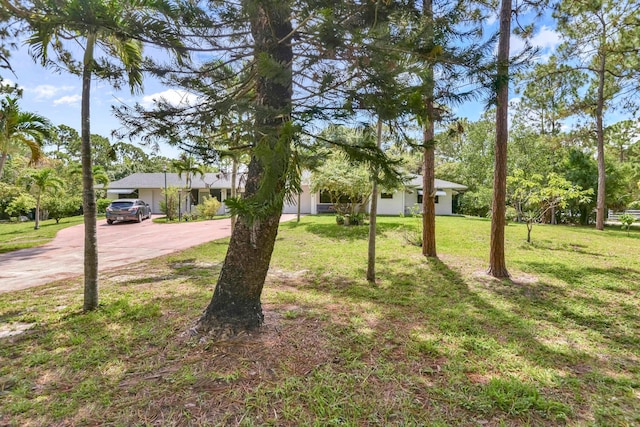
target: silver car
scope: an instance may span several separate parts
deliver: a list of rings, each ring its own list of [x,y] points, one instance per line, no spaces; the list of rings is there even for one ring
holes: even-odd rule
[[[110,225],[117,221],[137,221],[139,224],[143,219],[151,218],[151,211],[150,206],[140,199],[119,199],[113,201],[106,209],[106,219],[108,224]]]

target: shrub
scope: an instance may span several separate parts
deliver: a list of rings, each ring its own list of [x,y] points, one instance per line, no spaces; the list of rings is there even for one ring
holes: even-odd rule
[[[477,190],[464,193],[461,197],[459,208],[460,207],[460,212],[466,215],[474,216],[485,217],[489,214],[492,202],[492,190],[487,188],[480,188]]]
[[[631,210],[640,210],[640,200],[637,200],[630,203],[629,204],[627,208]]]
[[[97,199],[96,204],[97,202],[97,213],[102,214],[106,213],[106,209],[112,201],[111,199],[103,198],[99,198],[101,199]]]
[[[336,224],[339,225],[344,225],[345,221],[345,219],[343,215],[339,214],[337,214],[335,218],[336,218]]]
[[[217,213],[221,206],[221,202],[215,197],[211,198],[212,197],[205,197],[201,204],[197,208],[197,213],[209,219],[213,219]]]
[[[42,208],[48,212],[49,218],[55,219],[57,224],[61,218],[63,218],[75,215],[79,213],[82,207],[82,201],[80,197],[70,197],[48,196],[42,199]],[[100,200],[106,200],[105,198]]]
[[[167,221],[171,221],[177,218],[178,214],[178,187],[170,187],[166,189],[166,193],[163,189],[163,198],[160,202],[160,209],[162,213],[164,213]]]
[[[517,210],[514,207],[508,206],[506,209],[505,217],[508,222],[512,222],[516,220],[518,216]]]
[[[621,223],[622,225],[622,229],[625,230],[626,229],[628,235],[632,224],[635,222],[635,216],[630,214],[625,214],[619,215],[618,219]]]
[[[36,206],[36,201],[34,197],[29,194],[22,194],[17,197],[11,201],[6,209],[6,211],[9,215],[14,216],[26,215],[30,213]]]
[[[0,216],[5,217],[5,212],[7,218],[10,214],[6,210],[10,203],[21,194],[25,191],[22,188],[9,184],[0,181]]]

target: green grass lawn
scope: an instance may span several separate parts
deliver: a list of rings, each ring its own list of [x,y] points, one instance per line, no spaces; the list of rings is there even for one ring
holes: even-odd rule
[[[73,225],[82,224],[84,220],[82,216],[73,217],[60,219],[58,225],[53,219],[40,222],[40,228],[34,231],[34,222],[32,221],[17,223],[0,223],[0,253],[4,253],[13,251],[42,245],[51,241],[59,230]]]
[[[263,296],[265,325],[260,332],[217,341],[188,333],[210,300],[228,242],[220,241],[101,274],[101,308],[95,312],[82,315],[82,280],[62,281],[26,291],[0,294],[0,331],[13,329],[16,335],[0,339],[0,425],[194,425],[318,425],[442,425],[582,425],[627,426],[640,424],[640,233],[561,226],[534,226],[531,245],[526,243],[525,225],[507,225],[507,264],[513,280],[497,280],[487,276],[490,222],[484,219],[439,217],[437,223],[439,260],[426,260],[404,239],[418,223],[412,218],[379,217],[377,284],[371,287],[365,279],[367,227],[337,227],[332,216],[317,216],[282,224]],[[19,327],[30,329],[17,335]]]

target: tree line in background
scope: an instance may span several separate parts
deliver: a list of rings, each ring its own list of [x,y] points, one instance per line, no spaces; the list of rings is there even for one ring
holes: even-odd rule
[[[114,112],[128,129],[122,135],[150,143],[161,140],[183,147],[207,163],[225,157],[237,165],[242,156],[248,160],[244,195],[226,200],[237,219],[225,260],[212,300],[198,324],[203,331],[217,327],[250,328],[262,324],[260,297],[271,256],[284,200],[300,191],[301,170],[311,167],[330,150],[341,150],[349,163],[366,165],[374,197],[379,187],[400,180],[403,170],[412,169],[424,175],[423,220],[423,255],[436,257],[434,175],[470,186],[459,205],[463,213],[492,216],[490,275],[508,277],[504,256],[504,227],[511,204],[514,217],[527,221],[591,223],[594,207],[596,228],[604,229],[605,207],[620,208],[638,201],[637,122],[630,119],[611,124],[610,114],[618,112],[633,118],[637,108],[639,6],[636,0],[594,2],[589,0],[531,1],[518,2],[440,1],[331,2],[324,0],[266,0],[189,2],[156,0],[145,2],[86,0],[38,0],[29,2],[1,0],[0,16],[9,24],[3,33],[5,40],[16,27],[27,40],[36,59],[78,75],[83,81],[82,123],[80,149],[86,230],[85,263],[86,310],[97,308],[97,271],[93,167],[101,144],[90,137],[89,93],[92,78],[104,78],[116,86],[126,82],[134,92],[141,88],[143,73],[153,74],[167,84],[194,95],[193,99],[176,106],[160,98],[152,108],[122,106]],[[511,27],[526,42],[535,32],[533,24],[540,16],[551,13],[562,40],[557,51],[544,61],[531,47],[516,53],[510,51]],[[455,117],[455,108],[468,100],[483,97],[489,106],[480,121],[468,122]],[[367,278],[375,284],[375,209],[373,205]],[[321,132],[327,123],[360,128],[363,138],[343,138],[339,132]],[[151,45],[164,49],[171,57],[160,62],[143,56],[142,48]],[[519,102],[509,108],[507,95],[515,82],[520,92]],[[486,32],[486,23],[497,16],[499,31]],[[81,59],[70,46],[69,40],[82,46]]]

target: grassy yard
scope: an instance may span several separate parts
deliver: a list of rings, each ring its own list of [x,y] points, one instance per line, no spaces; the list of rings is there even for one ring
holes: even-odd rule
[[[439,217],[437,221],[439,260],[424,260],[418,247],[407,245],[404,237],[417,225],[414,218],[379,218],[378,283],[372,287],[365,281],[367,228],[336,226],[332,217],[304,217],[301,223],[282,224],[263,298],[265,325],[260,332],[217,341],[190,335],[189,330],[209,302],[226,248],[226,241],[217,241],[173,255],[101,274],[101,310],[86,315],[81,313],[82,281],[63,281],[26,291],[0,295],[0,330],[14,329],[15,335],[0,339],[0,425],[30,426],[53,425],[244,425],[351,425],[427,425],[431,426],[562,425],[630,426],[640,424],[640,244],[640,233],[557,226],[534,226],[531,244],[527,244],[524,225],[507,226],[507,261],[513,279],[500,281],[486,276],[490,223],[482,219]]]
[[[18,223],[0,223],[0,253],[4,253],[13,251],[42,245],[51,241],[59,230],[73,225],[82,224],[84,220],[82,216],[73,217],[60,219],[58,225],[53,219],[40,222],[40,228],[34,231],[34,221]]]

